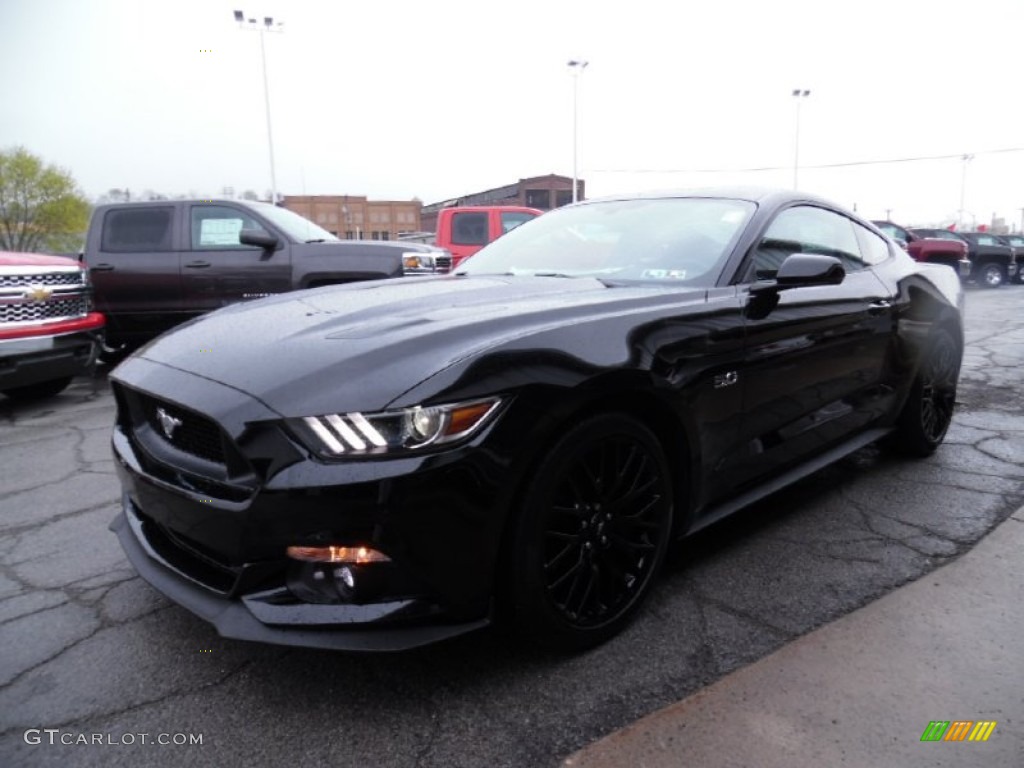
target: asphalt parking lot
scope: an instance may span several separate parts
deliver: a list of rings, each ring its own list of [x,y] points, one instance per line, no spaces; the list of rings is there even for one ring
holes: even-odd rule
[[[897,460],[870,448],[679,546],[648,607],[629,630],[599,649],[574,658],[545,654],[485,632],[408,654],[359,657],[222,640],[208,625],[160,597],[134,575],[107,526],[117,510],[118,489],[108,445],[113,406],[103,371],[45,403],[27,407],[0,400],[0,764],[97,766],[282,764],[300,762],[341,766],[553,766],[582,745],[692,692],[964,553],[1024,501],[1024,311],[1024,286],[968,292],[968,341],[957,414],[945,445],[927,462]]]

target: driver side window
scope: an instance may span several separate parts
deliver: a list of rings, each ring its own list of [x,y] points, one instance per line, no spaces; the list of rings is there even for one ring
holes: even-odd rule
[[[239,241],[239,234],[242,229],[252,229],[266,234],[265,228],[254,219],[237,209],[225,206],[207,205],[203,206],[193,206],[191,212],[191,250],[220,250],[228,248],[252,249],[253,246],[242,245]]]
[[[769,226],[754,250],[746,281],[773,279],[785,258],[794,253],[816,254],[837,257],[847,272],[863,269],[864,264],[852,222],[844,217],[827,210],[811,206],[795,206],[780,213]]]

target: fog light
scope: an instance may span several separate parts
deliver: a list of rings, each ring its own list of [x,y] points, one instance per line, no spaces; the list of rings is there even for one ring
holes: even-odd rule
[[[386,562],[390,562],[390,558],[381,552],[365,546],[354,547],[348,546],[329,546],[323,547],[289,546],[286,551],[287,556],[291,559],[308,562],[363,564]]]

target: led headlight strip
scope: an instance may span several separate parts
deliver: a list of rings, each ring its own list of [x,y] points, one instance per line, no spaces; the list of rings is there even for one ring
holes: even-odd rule
[[[365,414],[360,412],[303,417],[300,422],[318,439],[320,452],[335,456],[376,454],[413,450],[436,444],[443,444],[467,437],[482,426],[496,410],[501,398],[494,397],[457,403],[424,407],[420,406],[392,411]]]

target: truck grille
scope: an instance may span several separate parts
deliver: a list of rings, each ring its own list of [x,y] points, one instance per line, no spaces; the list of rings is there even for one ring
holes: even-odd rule
[[[67,298],[55,298],[44,301],[18,301],[10,303],[0,303],[0,323],[13,323],[51,321],[85,316],[89,311],[89,298],[85,296],[75,296]]]
[[[30,274],[8,274],[0,273],[0,288],[41,286],[77,286],[82,285],[82,273],[78,270],[73,271]]]

